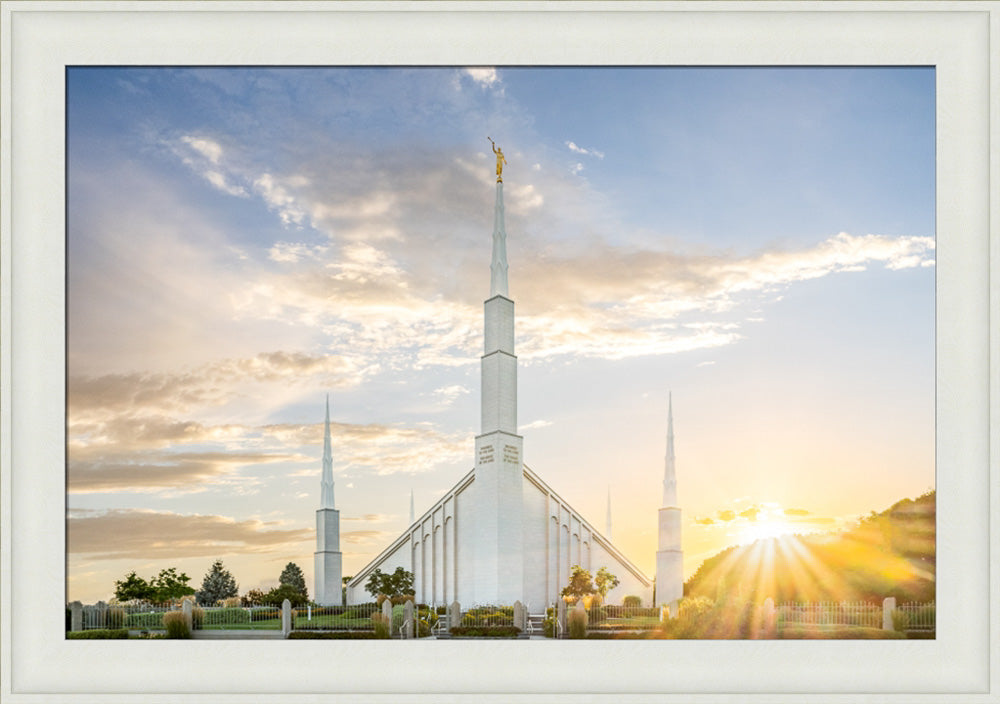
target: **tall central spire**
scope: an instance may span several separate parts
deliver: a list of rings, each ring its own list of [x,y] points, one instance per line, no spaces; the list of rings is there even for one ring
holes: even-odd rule
[[[497,295],[508,296],[508,280],[507,276],[508,268],[506,249],[506,236],[504,220],[503,183],[498,180],[496,187],[496,197],[494,215],[493,242],[491,267],[491,281],[490,298]]]
[[[668,416],[667,445],[665,461],[665,468],[663,484],[663,507],[677,506],[676,476],[675,468],[674,437],[672,414],[672,394],[668,394]]]
[[[508,294],[506,240],[501,172],[504,161],[501,150],[494,146],[497,157],[497,176],[492,243],[490,296],[484,303],[484,353],[481,359],[481,432],[475,439],[474,512],[475,517],[473,602],[484,604],[511,604],[524,598],[523,513],[524,494],[523,439],[517,433],[517,359],[514,353],[514,302]]]
[[[334,499],[334,484],[332,470],[332,448],[330,426],[329,395],[326,396],[326,408],[324,442],[324,446],[322,462],[321,489],[321,508],[335,508]]]
[[[506,236],[504,220],[503,183],[499,180],[496,185],[495,219],[492,238],[491,280],[490,297],[485,301],[484,318],[484,354],[482,360],[482,433],[486,434],[498,430],[511,433],[517,433],[516,412],[516,357],[514,353],[514,302],[509,298],[507,276],[508,266],[506,250]]]

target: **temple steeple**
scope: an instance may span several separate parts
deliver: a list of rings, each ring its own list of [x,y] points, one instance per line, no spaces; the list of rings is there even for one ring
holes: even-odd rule
[[[329,397],[327,394],[324,433],[324,445],[322,461],[320,508],[316,511],[316,550],[314,554],[315,579],[314,596],[316,603],[324,605],[334,605],[342,603],[342,556],[339,539],[339,513],[334,506],[334,486],[332,466],[332,448],[330,424]]]
[[[655,603],[659,605],[670,604],[674,613],[674,602],[683,597],[683,555],[681,543],[681,510],[677,505],[677,500],[672,407],[672,393],[668,398],[667,443],[663,484],[663,503],[658,512],[658,548],[656,562]]]
[[[475,504],[476,525],[474,541],[474,601],[481,604],[510,604],[523,599],[524,571],[522,517],[523,513],[524,473],[521,436],[517,435],[517,359],[514,353],[514,301],[508,297],[506,239],[501,172],[504,162],[501,150],[494,145],[497,156],[497,176],[492,243],[490,297],[484,302],[484,353],[481,359],[481,433],[475,440]]]
[[[674,437],[672,411],[672,393],[668,392],[668,416],[667,441],[663,487],[663,507],[677,506],[677,499],[674,446]]]
[[[516,408],[516,357],[514,353],[514,302],[508,297],[506,241],[503,204],[503,183],[498,181],[496,185],[496,199],[491,268],[490,296],[484,303],[484,353],[481,364],[482,372],[482,419],[481,434],[499,431],[517,433]]]
[[[324,439],[324,446],[322,462],[321,487],[321,509],[327,508],[331,509],[335,508],[334,497],[334,485],[332,469],[332,449],[330,425],[329,398],[327,393],[326,402],[326,409]]]
[[[491,286],[490,297],[497,295],[508,296],[508,266],[506,250],[506,236],[504,220],[503,183],[498,180],[496,187],[496,196],[494,214],[494,225],[492,237]]]

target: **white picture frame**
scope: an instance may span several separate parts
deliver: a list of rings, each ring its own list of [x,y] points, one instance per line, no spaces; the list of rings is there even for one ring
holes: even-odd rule
[[[2,593],[0,698],[7,702],[313,702],[584,701],[751,702],[853,701],[960,702],[998,701],[997,662],[998,603],[996,522],[998,446],[998,380],[988,370],[1000,360],[995,332],[998,309],[996,234],[998,166],[997,131],[999,3],[819,3],[581,3],[348,2],[344,3],[2,2],[2,19],[2,326]],[[642,64],[667,65],[934,65],[938,74],[937,365],[938,627],[935,641],[752,642],[341,642],[65,641],[65,304],[64,81],[66,65],[419,65]]]

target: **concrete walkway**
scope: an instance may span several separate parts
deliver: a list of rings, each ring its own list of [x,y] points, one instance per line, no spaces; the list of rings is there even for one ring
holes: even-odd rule
[[[210,629],[206,630],[196,630],[192,632],[192,639],[219,640],[283,640],[284,638],[281,630],[254,630],[250,629],[238,630],[225,630]]]

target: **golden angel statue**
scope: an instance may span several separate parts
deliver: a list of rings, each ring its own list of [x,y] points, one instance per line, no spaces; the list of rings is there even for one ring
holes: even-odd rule
[[[497,148],[493,140],[488,137],[493,149],[493,151],[497,158],[496,168],[497,182],[502,182],[502,173],[503,165],[507,163],[502,151],[502,149]]]

